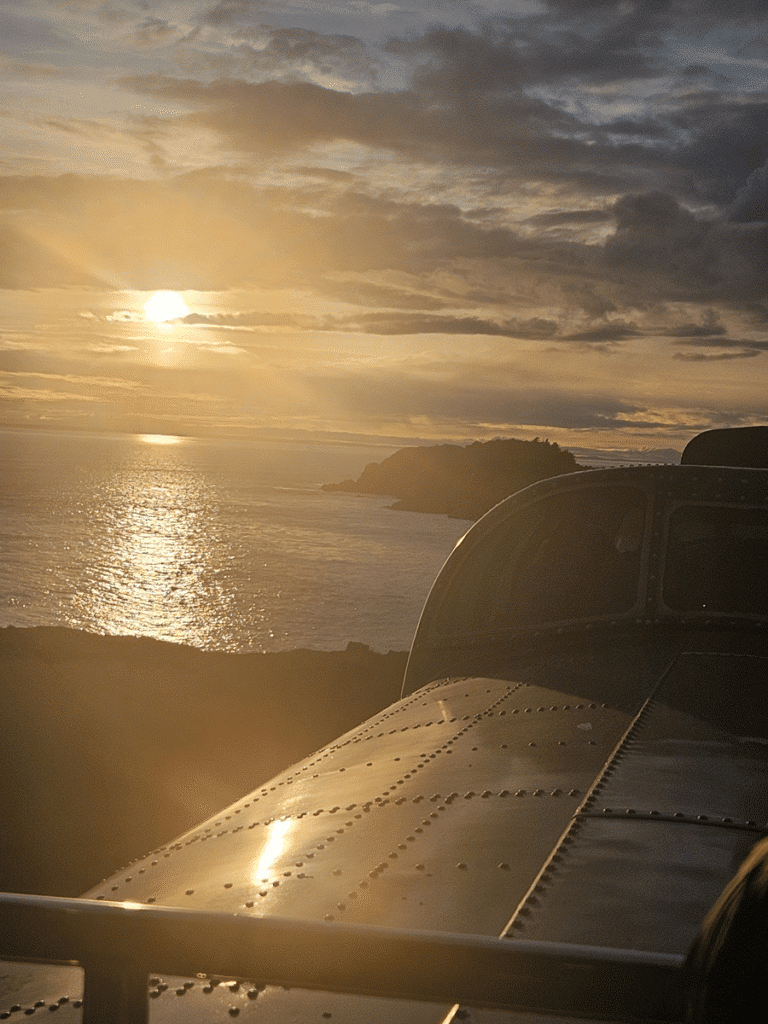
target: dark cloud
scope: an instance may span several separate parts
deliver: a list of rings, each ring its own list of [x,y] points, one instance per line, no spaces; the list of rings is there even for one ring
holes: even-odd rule
[[[133,35],[134,42],[141,47],[148,47],[165,44],[173,40],[178,34],[178,30],[172,25],[168,21],[154,17],[147,17],[135,27]]]
[[[689,322],[663,328],[659,333],[665,334],[669,337],[688,338],[706,338],[716,336],[722,336],[727,334],[727,329],[719,321],[719,313],[715,310],[711,308],[703,310],[702,322],[698,324]]]
[[[737,225],[718,219],[698,218],[668,194],[654,192],[623,197],[613,206],[617,230],[605,241],[603,264],[626,279],[627,290],[654,296],[656,301],[765,301],[765,270],[768,265],[768,236],[764,225]]]
[[[731,348],[739,349],[748,347],[755,350],[756,352],[768,350],[768,341],[756,339],[743,339],[710,337],[712,338],[701,338],[681,340],[675,343],[680,346],[693,347],[705,349],[710,348],[726,349]]]
[[[730,211],[730,218],[737,222],[743,223],[768,221],[768,160],[763,165],[751,173],[743,187],[738,191]]]
[[[572,224],[579,225],[604,223],[610,221],[612,216],[610,210],[589,210],[576,210],[550,211],[532,216],[526,219],[523,223],[544,227],[554,227]]]
[[[204,314],[192,313],[182,318],[180,322],[188,324],[236,328],[285,327],[300,331],[319,331],[394,336],[429,334],[442,335],[480,335],[535,340],[551,339],[558,328],[555,321],[537,318],[527,320],[509,319],[499,322],[474,316],[461,316],[397,313],[368,313],[360,315],[336,316],[283,315],[260,312]]]
[[[591,328],[586,330],[565,335],[563,340],[585,342],[616,342],[632,338],[640,337],[644,333],[634,324],[613,323]]]
[[[482,335],[513,338],[550,339],[558,327],[555,322],[538,318],[526,321],[511,319],[500,323],[474,316],[454,316],[391,314],[366,314],[358,317],[330,317],[321,322],[325,330],[340,330],[381,335],[410,335],[427,334],[450,335]]]
[[[679,147],[669,172],[669,182],[680,190],[681,195],[726,207],[734,202],[752,174],[768,161],[768,94],[756,93],[750,95],[724,94],[710,90],[701,90],[682,96],[678,109],[669,114],[669,122],[691,139]]]
[[[182,120],[218,133],[228,147],[262,160],[342,141],[390,151],[406,159],[500,171],[514,178],[567,183],[578,190],[605,195],[656,188],[685,199],[730,205],[768,156],[768,101],[764,95],[730,95],[707,89],[689,89],[638,115],[595,120],[588,112],[569,109],[556,91],[578,81],[603,91],[609,83],[629,93],[635,80],[667,72],[669,55],[660,47],[655,18],[640,10],[596,28],[592,31],[514,24],[476,30],[440,28],[413,39],[392,41],[388,50],[418,63],[408,89],[343,92],[282,74],[306,59],[321,69],[346,60],[360,75],[371,63],[354,39],[290,29],[272,31],[267,44],[253,55],[260,62],[274,60],[273,79],[259,82],[232,79],[205,82],[159,74],[139,76],[124,81],[131,89],[194,107]],[[739,216],[753,216],[749,189],[739,209]],[[542,86],[555,90],[547,100],[535,90]]]
[[[677,352],[673,354],[673,359],[690,362],[705,362],[726,361],[750,358],[760,355],[759,350],[750,347],[733,351],[714,353],[692,352]]]
[[[297,327],[297,321],[295,317],[282,314],[252,311],[239,313],[223,313],[209,314],[191,313],[179,319],[179,323],[217,327],[240,328],[267,327]]]

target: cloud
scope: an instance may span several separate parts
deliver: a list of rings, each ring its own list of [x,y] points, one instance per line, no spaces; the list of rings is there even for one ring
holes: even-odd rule
[[[125,323],[131,323],[144,322],[146,317],[134,311],[126,310],[117,310],[110,314],[106,315],[103,319],[108,322]]]
[[[374,313],[347,317],[327,317],[317,325],[326,330],[341,330],[380,335],[412,335],[427,334],[450,335],[480,335],[515,338],[549,339],[555,332],[558,326],[554,321],[537,318],[526,321],[513,319],[497,322],[474,316],[387,314]]]
[[[730,218],[737,222],[743,223],[768,221],[768,159],[764,164],[751,173],[745,184],[738,192],[730,210]]]
[[[734,351],[721,352],[717,353],[688,352],[678,352],[673,354],[673,359],[691,362],[704,362],[725,361],[750,358],[760,355],[758,350],[750,347]]]
[[[262,312],[254,312],[203,314],[194,312],[180,318],[178,322],[186,324],[228,328],[233,329],[239,328],[244,329],[259,327],[285,327],[294,328],[298,326],[297,319],[293,316],[260,311]]]
[[[133,31],[133,39],[136,45],[143,48],[166,44],[178,36],[178,29],[165,20],[154,17],[147,17],[137,25]]]
[[[641,337],[643,333],[636,324],[610,323],[609,324],[599,325],[586,330],[565,335],[563,340],[585,342],[616,342],[632,338]]]
[[[679,361],[703,363],[708,362],[717,362],[748,359],[753,358],[768,350],[768,340],[733,338],[722,337],[724,330],[709,332],[709,336],[698,336],[691,332],[686,334],[684,329],[695,325],[683,325],[683,329],[678,329],[677,335],[673,330],[666,331],[669,337],[678,337],[677,345],[694,351],[676,351],[672,358]]]
[[[660,333],[665,333],[668,337],[689,338],[705,338],[726,335],[728,330],[719,322],[717,311],[711,308],[704,311],[702,324],[697,324],[688,322],[674,326],[665,327]]]
[[[612,276],[622,275],[626,283],[625,292],[654,297],[656,301],[695,301],[762,302],[765,297],[765,271],[768,254],[768,235],[764,225],[741,225],[715,218],[698,218],[667,193],[653,192],[622,197],[613,207],[617,230],[606,239],[602,263]]]

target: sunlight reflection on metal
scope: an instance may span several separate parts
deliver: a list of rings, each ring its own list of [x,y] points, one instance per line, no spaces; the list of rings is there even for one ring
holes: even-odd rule
[[[279,858],[286,844],[286,838],[293,822],[290,818],[274,822],[271,828],[271,834],[262,852],[261,856],[255,865],[251,874],[253,884],[260,884],[267,875],[270,869]]]

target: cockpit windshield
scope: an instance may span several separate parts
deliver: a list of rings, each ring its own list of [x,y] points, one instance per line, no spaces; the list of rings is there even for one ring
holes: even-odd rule
[[[669,610],[704,613],[768,615],[768,509],[720,505],[685,504],[673,510],[669,522],[666,565],[663,586],[663,601]]]
[[[440,602],[440,609],[429,630],[433,636],[480,635],[503,633],[559,621],[618,615],[632,610],[638,599],[640,568],[648,500],[645,491],[629,485],[561,491],[518,511],[514,516],[499,525],[495,533],[459,565]]]

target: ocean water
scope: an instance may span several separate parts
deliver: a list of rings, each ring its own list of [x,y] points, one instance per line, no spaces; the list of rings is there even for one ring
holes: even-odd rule
[[[57,625],[106,634],[141,635],[218,651],[273,651],[304,647],[338,651],[354,640],[380,651],[408,649],[432,579],[469,523],[438,516],[391,511],[388,498],[322,492],[320,483],[357,477],[366,463],[383,459],[395,449],[271,442],[261,443],[131,435],[112,436],[2,430],[0,438],[0,626]]]

